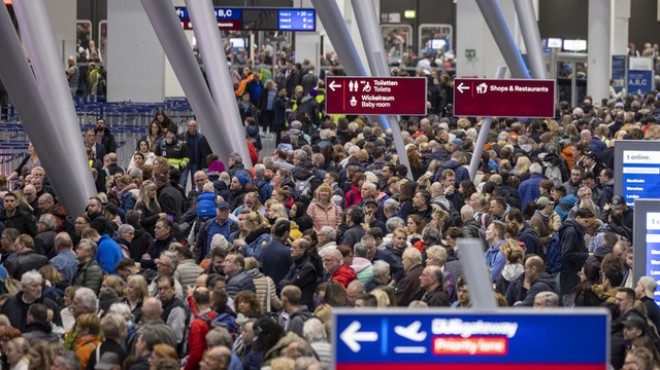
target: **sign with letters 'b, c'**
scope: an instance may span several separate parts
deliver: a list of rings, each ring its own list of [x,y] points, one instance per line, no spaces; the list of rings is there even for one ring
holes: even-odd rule
[[[609,361],[609,332],[608,311],[601,309],[572,310],[568,309],[529,309],[517,308],[486,312],[453,310],[416,311],[412,310],[333,310],[333,328],[334,368],[340,370],[370,370],[435,369],[464,370],[477,368],[481,370],[565,369],[572,370],[605,370]]]

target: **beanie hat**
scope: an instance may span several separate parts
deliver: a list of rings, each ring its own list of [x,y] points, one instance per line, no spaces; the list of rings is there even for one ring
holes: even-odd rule
[[[236,175],[235,177],[237,178],[240,183],[242,187],[245,187],[249,181],[248,178],[242,175]]]

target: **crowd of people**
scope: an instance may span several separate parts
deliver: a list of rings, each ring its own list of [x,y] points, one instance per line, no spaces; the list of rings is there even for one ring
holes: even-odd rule
[[[622,195],[614,193],[613,147],[616,140],[653,140],[659,138],[660,100],[654,94],[599,101],[586,97],[578,108],[559,102],[555,118],[528,121],[500,118],[494,120],[474,179],[467,170],[483,120],[451,115],[451,78],[422,68],[416,73],[429,79],[429,115],[421,117],[403,117],[400,123],[410,168],[400,164],[390,131],[363,117],[334,117],[323,114],[323,82],[310,64],[297,66],[288,61],[269,74],[259,69],[246,69],[235,78],[235,91],[254,165],[247,169],[238,153],[219,159],[192,119],[182,133],[165,112],[157,112],[126,169],[117,162],[115,138],[102,117],[83,137],[98,192],[82,214],[70,214],[57,202],[57,189],[52,189],[34,148],[9,178],[17,180],[17,190],[2,192],[0,255],[0,340],[3,365],[13,369],[244,369],[322,369],[331,367],[331,312],[338,307],[452,307],[458,310],[471,307],[470,290],[464,278],[459,238],[480,239],[494,294],[500,306],[545,308],[603,306],[611,310],[611,367],[655,369],[660,366],[660,310],[654,301],[656,281],[649,276],[633,281],[633,214]],[[278,148],[266,153],[260,140],[275,135]]]

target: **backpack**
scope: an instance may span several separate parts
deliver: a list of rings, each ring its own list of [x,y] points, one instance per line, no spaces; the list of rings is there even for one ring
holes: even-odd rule
[[[562,269],[562,263],[561,249],[562,249],[560,241],[559,232],[552,237],[547,246],[547,253],[546,258],[547,272],[552,274],[557,273]]]
[[[552,180],[555,185],[561,185],[563,182],[561,169],[556,166],[549,164],[546,165],[544,161],[543,171],[544,175],[549,179]]]
[[[239,326],[236,321],[235,317],[228,313],[224,312],[225,313],[218,314],[214,319],[210,319],[207,315],[197,317],[201,319],[208,325],[210,329],[217,327],[221,327],[226,328],[232,337],[233,337],[237,334]]]
[[[300,180],[296,182],[296,188],[298,195],[297,201],[298,200],[306,203],[311,201],[313,197],[312,186],[310,182],[314,177],[314,174],[305,180]]]

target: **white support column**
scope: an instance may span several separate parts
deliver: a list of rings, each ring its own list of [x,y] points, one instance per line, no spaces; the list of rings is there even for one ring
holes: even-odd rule
[[[631,0],[611,0],[612,18],[611,17],[612,27],[610,27],[611,45],[611,55],[623,55],[627,54],[627,48],[629,40],[629,21],[631,14]]]
[[[597,102],[609,96],[610,62],[611,62],[610,49],[611,9],[611,0],[589,0],[588,21],[589,26],[588,30],[587,93]]]
[[[48,12],[48,16],[52,23],[54,36],[56,41],[57,49],[62,59],[62,64],[66,66],[66,61],[69,55],[76,55],[76,16],[77,0],[59,0],[57,1],[46,1],[46,7]]]

